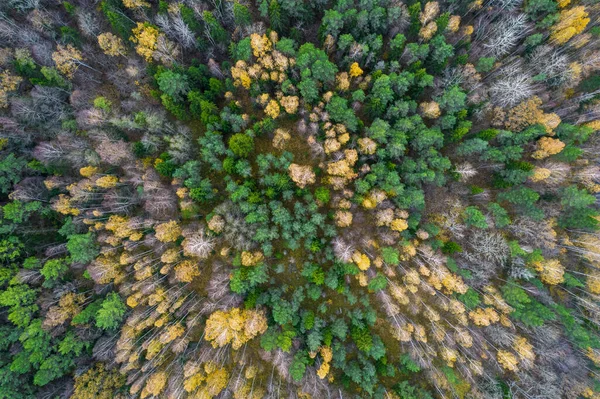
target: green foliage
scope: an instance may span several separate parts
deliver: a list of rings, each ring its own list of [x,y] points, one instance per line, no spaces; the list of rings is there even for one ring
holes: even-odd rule
[[[509,283],[501,287],[503,296],[506,301],[514,310],[511,314],[512,317],[520,321],[525,325],[529,327],[537,327],[541,326],[547,321],[556,320],[556,314],[550,309],[528,295],[526,291],[514,283]]]
[[[27,163],[25,159],[16,156],[12,153],[11,153],[4,157],[0,161],[0,192],[4,194],[8,193],[12,186],[14,184],[20,180],[22,172],[25,170]]]
[[[127,16],[121,2],[117,0],[105,0],[100,3],[101,9],[111,26],[113,31],[119,35],[123,40],[128,40],[132,30],[135,25],[133,21]]]
[[[403,381],[394,387],[394,391],[403,399],[433,399],[433,397],[430,393],[419,387],[412,385],[407,381]]]
[[[395,248],[389,247],[384,247],[381,251],[382,257],[384,261],[385,262],[390,265],[394,266],[399,264],[400,263],[399,256],[399,252]]]
[[[478,292],[471,288],[469,288],[465,294],[460,294],[459,293],[458,298],[467,308],[468,309],[474,309],[478,307],[481,302]]]
[[[248,157],[254,150],[254,139],[250,136],[246,134],[241,133],[237,133],[230,138],[228,143],[229,147],[234,154],[240,157]]]
[[[294,381],[298,381],[302,380],[306,370],[306,366],[308,365],[308,357],[305,353],[301,352],[297,352],[294,357],[289,369],[290,375]]]
[[[68,264],[66,259],[52,259],[47,261],[46,261],[40,271],[41,274],[46,280],[51,282],[56,280],[63,275],[68,269]]]
[[[448,241],[443,244],[443,245],[441,249],[444,254],[450,255],[456,253],[462,252],[462,248],[461,245],[453,241]]]
[[[108,294],[101,304],[95,315],[95,323],[98,328],[105,329],[114,329],[120,326],[127,308],[118,294],[113,292]]]
[[[88,263],[94,259],[95,259],[99,252],[95,240],[95,236],[88,232],[85,234],[76,234],[68,237],[67,248],[70,254],[70,257],[73,262],[84,263]]]
[[[354,325],[351,330],[351,336],[354,342],[359,350],[365,352],[369,352],[373,345],[373,338],[370,332],[367,328]]]
[[[470,206],[464,209],[464,218],[466,226],[472,226],[476,228],[483,229],[489,228],[487,223],[486,218],[480,210],[475,206]]]
[[[160,90],[172,98],[176,101],[181,101],[187,94],[190,88],[187,75],[175,72],[167,69],[155,76]]]
[[[316,199],[324,204],[328,203],[330,199],[330,193],[329,189],[323,186],[319,186],[315,191],[315,197]]]
[[[496,60],[494,57],[481,57],[477,62],[476,66],[476,70],[481,73],[485,73],[490,72],[493,68],[495,64]]]

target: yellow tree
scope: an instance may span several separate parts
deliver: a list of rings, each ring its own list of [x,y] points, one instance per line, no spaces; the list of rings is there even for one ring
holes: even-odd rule
[[[145,386],[141,393],[141,399],[145,398],[150,395],[157,396],[163,391],[167,381],[167,374],[164,372],[157,372],[152,375],[147,381]]]
[[[126,55],[126,48],[121,38],[109,32],[103,33],[98,36],[98,43],[100,47],[104,52],[106,54],[110,56],[122,56]]]
[[[288,170],[290,178],[301,188],[305,188],[307,185],[315,183],[315,174],[310,165],[300,165],[293,163],[289,165]]]
[[[174,242],[180,237],[182,232],[181,228],[175,220],[171,220],[171,221],[157,225],[155,228],[155,234],[157,239],[162,242]]]
[[[75,377],[74,390],[70,399],[111,399],[115,398],[118,390],[124,386],[125,382],[125,376],[121,374],[116,370],[107,370],[103,363],[97,363],[83,374]]]
[[[174,267],[175,274],[176,281],[187,283],[191,282],[196,277],[200,275],[200,271],[197,263],[191,261],[186,259]]]
[[[570,40],[574,36],[582,32],[586,27],[590,20],[584,6],[579,6],[566,10],[561,10],[559,20],[551,29],[551,41],[557,44],[563,44]]]
[[[518,361],[515,355],[508,351],[502,350],[497,351],[497,361],[501,364],[503,368],[509,371],[518,371]]]
[[[255,310],[243,310],[238,308],[234,308],[228,311],[217,311],[211,314],[206,323],[204,340],[210,341],[213,347],[221,347],[231,343],[233,349],[238,349],[245,343],[256,336],[265,332],[267,328],[267,321],[264,312]]]
[[[159,32],[157,28],[147,23],[142,23],[138,22],[136,27],[132,29],[133,36],[129,39],[136,44],[136,52],[148,61],[152,61],[153,54],[156,49]]]
[[[8,105],[8,92],[15,91],[22,80],[22,78],[18,76],[10,74],[9,71],[4,71],[0,76],[0,108],[6,108]]]
[[[537,145],[537,149],[532,155],[533,158],[538,159],[543,159],[548,157],[560,153],[564,149],[565,145],[561,140],[549,137],[543,137],[538,140]]]
[[[430,101],[432,102],[422,102],[420,105],[420,110],[423,116],[424,116],[430,119],[434,119],[438,118],[441,114],[440,108],[438,103],[434,101]]]
[[[143,0],[123,0],[123,5],[127,8],[133,9],[137,8],[146,7],[150,7],[151,5],[147,2]]]
[[[362,70],[357,62],[355,62],[350,65],[349,74],[350,77],[358,77],[362,75],[363,74],[363,70]]]
[[[66,46],[58,45],[57,50],[52,54],[52,58],[58,70],[62,73],[69,78],[72,78],[78,67],[83,59],[81,52],[70,44]]]
[[[271,99],[265,108],[265,112],[270,118],[275,119],[279,116],[280,112],[280,108],[279,103],[275,100]]]

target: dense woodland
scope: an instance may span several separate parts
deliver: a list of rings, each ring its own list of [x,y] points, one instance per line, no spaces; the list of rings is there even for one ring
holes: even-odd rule
[[[46,399],[207,398],[560,399],[600,398],[600,107],[600,5],[594,0],[184,0],[0,0],[0,399]]]

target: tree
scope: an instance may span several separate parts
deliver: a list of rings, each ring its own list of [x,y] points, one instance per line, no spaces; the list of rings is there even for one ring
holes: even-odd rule
[[[155,227],[155,231],[156,237],[159,241],[167,243],[168,242],[173,242],[177,240],[181,234],[181,229],[177,221],[173,220],[168,222],[160,224]]]
[[[305,188],[307,185],[315,183],[315,174],[310,165],[300,165],[293,163],[289,165],[288,170],[290,178],[301,188]]]
[[[74,399],[112,399],[118,391],[125,385],[125,376],[121,374],[116,370],[107,370],[103,363],[95,363],[93,367],[89,368],[86,372],[80,375],[75,378],[74,391],[72,397]]]
[[[243,27],[251,24],[252,20],[251,13],[245,5],[241,4],[236,0],[233,5],[233,12],[235,24]]]
[[[99,35],[97,39],[100,47],[104,52],[106,54],[110,56],[126,56],[126,49],[124,44],[121,38],[109,32],[107,32]]]
[[[262,311],[254,310],[241,310],[238,308],[234,308],[229,311],[217,311],[211,314],[207,320],[204,339],[212,343],[213,347],[217,348],[231,343],[233,349],[238,349],[248,341],[255,337],[264,333],[267,329],[267,324],[265,316]]]
[[[53,282],[61,277],[68,270],[68,266],[65,259],[52,259],[45,262],[43,266],[40,270],[41,275],[49,282]]]
[[[478,208],[474,206],[470,206],[465,208],[464,212],[465,222],[468,226],[471,226],[482,229],[486,229],[488,226],[486,219],[482,212]]]
[[[161,91],[165,93],[177,101],[182,101],[185,96],[187,96],[188,92],[190,88],[187,75],[182,74],[174,72],[171,70],[167,70],[157,75],[157,82]]]
[[[12,189],[12,185],[20,181],[22,172],[25,170],[27,164],[26,160],[20,157],[15,156],[15,154],[11,153],[6,156],[0,162],[0,191],[4,194],[8,193]]]
[[[70,257],[73,262],[84,263],[90,263],[99,253],[95,240],[95,236],[90,232],[83,234],[76,234],[68,236],[67,248],[70,254]]]
[[[582,32],[586,27],[590,20],[584,6],[580,6],[565,10],[561,10],[559,20],[552,28],[551,41],[557,44],[563,44],[570,40],[574,36]]]
[[[72,78],[81,63],[83,59],[82,53],[71,45],[69,44],[66,46],[58,45],[57,51],[52,54],[52,58],[58,70],[68,78]]]
[[[148,61],[152,59],[154,51],[156,50],[159,33],[158,29],[148,23],[144,23],[138,22],[136,27],[132,30],[133,36],[130,37],[130,41],[136,44],[136,52]]]
[[[96,326],[103,329],[116,329],[121,323],[126,310],[126,308],[120,297],[117,293],[112,292],[108,294],[101,304],[95,316]]]
[[[297,65],[302,71],[306,71],[311,76],[318,81],[325,84],[334,82],[336,73],[338,72],[336,65],[329,61],[327,54],[322,50],[318,49],[311,43],[306,43],[300,47],[296,61]],[[306,80],[303,75],[303,81]]]
[[[250,136],[246,134],[241,133],[237,133],[230,138],[228,143],[231,150],[236,155],[240,157],[248,157],[254,150],[254,139]]]

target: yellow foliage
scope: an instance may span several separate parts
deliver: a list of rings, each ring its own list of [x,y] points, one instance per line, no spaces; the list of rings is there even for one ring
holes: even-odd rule
[[[408,227],[406,220],[398,218],[393,220],[390,224],[390,227],[392,230],[400,232],[406,230]]]
[[[275,129],[275,134],[272,143],[273,147],[278,149],[282,149],[285,147],[285,143],[291,139],[291,136],[288,130],[280,128]]]
[[[80,63],[83,59],[81,52],[70,44],[66,46],[58,45],[57,47],[57,51],[52,54],[52,58],[55,63],[57,69],[62,73],[69,78],[72,78]]]
[[[551,170],[546,168],[536,167],[533,171],[533,175],[530,178],[532,182],[539,182],[544,180],[551,176]]]
[[[98,168],[91,166],[87,166],[85,167],[81,167],[79,171],[81,176],[89,178],[98,172]]]
[[[446,346],[442,346],[440,349],[440,354],[442,358],[446,363],[448,367],[453,367],[458,357],[458,353],[457,351]]]
[[[456,15],[452,15],[449,19],[449,21],[446,29],[451,32],[454,33],[458,31],[460,27],[461,17]]]
[[[419,16],[419,19],[422,25],[424,25],[433,20],[439,13],[440,8],[439,7],[439,3],[437,2],[427,2]]]
[[[543,159],[548,157],[560,153],[564,149],[565,145],[561,140],[549,137],[543,137],[538,140],[537,145],[537,149],[532,155],[533,158],[538,159]]]
[[[21,83],[22,79],[20,76],[12,75],[9,71],[5,71],[0,74],[0,108],[6,108],[8,105],[8,92],[16,90],[19,84]]]
[[[558,0],[557,3],[559,8],[564,8],[571,3],[571,0]]]
[[[267,328],[267,321],[263,311],[234,308],[228,311],[217,311],[211,314],[206,323],[204,340],[210,341],[213,347],[221,347],[231,343],[233,349],[238,349],[245,343],[256,336],[265,332]]]
[[[431,21],[426,25],[421,28],[419,32],[419,37],[425,41],[426,41],[430,40],[437,31],[437,25],[435,21]]]
[[[284,96],[280,99],[280,103],[288,114],[295,114],[297,111],[299,104],[299,98],[296,96]]]
[[[84,373],[75,377],[74,389],[70,399],[112,399],[117,398],[117,391],[124,386],[126,377],[115,370],[106,370],[104,363],[96,363],[94,367],[90,368]]]
[[[540,277],[543,282],[550,285],[554,285],[562,283],[564,281],[564,277],[565,269],[558,260],[554,259],[550,260],[545,260],[535,265],[536,270],[540,273]]]
[[[527,339],[523,337],[517,337],[513,344],[513,348],[517,353],[521,359],[531,362],[535,361],[535,354],[533,350],[533,346],[529,343]]]
[[[142,391],[141,396],[142,399],[150,395],[157,396],[163,391],[167,381],[167,374],[164,372],[158,372],[154,374],[148,379],[144,388]]]
[[[71,206],[70,198],[63,194],[59,194],[57,201],[53,205],[53,209],[62,214],[67,215],[71,215],[76,216],[80,214],[80,212],[78,209]]]
[[[377,143],[373,140],[367,137],[363,137],[365,138],[360,138],[357,140],[360,152],[365,154],[370,155],[374,154],[377,148]]]
[[[242,265],[247,267],[254,266],[260,263],[264,259],[264,255],[259,251],[251,252],[247,251],[243,251],[241,255],[241,261]]]
[[[358,267],[360,270],[365,271],[369,269],[370,265],[370,259],[364,254],[356,250],[352,256],[352,259]]]
[[[438,118],[441,114],[440,108],[438,103],[434,101],[430,101],[432,102],[422,102],[420,105],[420,110],[424,117],[431,118],[429,119],[434,119]]]
[[[280,106],[278,102],[276,102],[278,101],[271,99],[265,108],[265,112],[270,118],[275,119],[279,116],[280,112]]]
[[[346,159],[339,160],[341,161],[332,162],[327,165],[327,170],[328,174],[335,176],[347,177],[350,178],[355,176],[354,172]]]
[[[190,260],[185,260],[175,266],[174,271],[175,269],[175,276],[177,281],[188,283],[192,281],[195,277],[200,276],[200,271],[198,265]]]
[[[127,8],[133,9],[135,8],[146,7],[150,7],[149,3],[143,0],[123,0],[123,5]]]
[[[171,221],[164,223],[155,226],[155,234],[157,239],[162,242],[173,242],[177,240],[180,236],[182,232],[181,228],[175,220],[171,220]]]
[[[336,210],[335,217],[336,225],[340,227],[347,227],[351,225],[353,220],[353,215],[351,212],[347,211],[342,211],[338,210],[337,212]]]
[[[103,188],[112,188],[116,186],[119,180],[116,176],[111,175],[107,175],[96,179],[95,183],[98,187]]]
[[[570,40],[574,36],[582,32],[590,21],[590,20],[584,6],[579,6],[566,10],[561,10],[559,20],[551,29],[552,33],[550,39],[556,44],[563,44]]]
[[[201,372],[194,374],[186,379],[184,382],[184,390],[187,392],[192,392],[196,390],[205,380],[206,379],[205,375]]]
[[[539,97],[535,96],[530,99],[522,102],[508,111],[508,119],[505,124],[507,128],[513,131],[520,131],[531,125],[539,123],[543,125],[548,133],[551,133],[559,125],[561,121],[559,116],[553,113],[551,114],[545,114],[541,109],[542,101]]]
[[[355,62],[350,65],[349,74],[350,77],[358,77],[362,75],[363,74],[363,70],[362,70],[357,62]]]
[[[126,55],[126,48],[121,38],[109,32],[103,33],[98,36],[98,43],[100,47],[104,52],[106,54],[110,56],[122,56]]]
[[[336,77],[336,85],[338,90],[341,91],[345,91],[349,89],[350,85],[350,83],[347,72],[340,72]]]
[[[250,42],[252,50],[255,57],[261,57],[265,55],[272,50],[272,46],[271,42],[267,36],[263,34],[262,36],[254,32],[250,37]]]
[[[499,316],[497,312],[493,309],[489,307],[485,308],[478,308],[470,312],[469,313],[469,317],[476,325],[481,326],[488,326],[499,321]]]
[[[293,163],[288,166],[288,173],[291,179],[295,182],[297,186],[301,188],[305,188],[309,184],[315,183],[315,174],[310,165],[300,165]]]
[[[243,71],[240,75],[239,79],[241,83],[244,88],[249,89],[251,85],[251,79],[247,72]]]
[[[499,350],[497,353],[497,359],[504,369],[515,372],[518,371],[518,361],[515,355],[510,352],[503,350]]]
[[[165,332],[161,335],[160,340],[161,344],[167,344],[171,342],[184,334],[185,330],[185,328],[180,324],[175,324],[168,327]]]
[[[132,29],[133,36],[129,39],[136,44],[136,51],[140,56],[144,57],[146,61],[151,61],[153,54],[156,49],[156,46],[159,34],[159,30],[155,27],[147,23],[138,22],[136,27]]]

